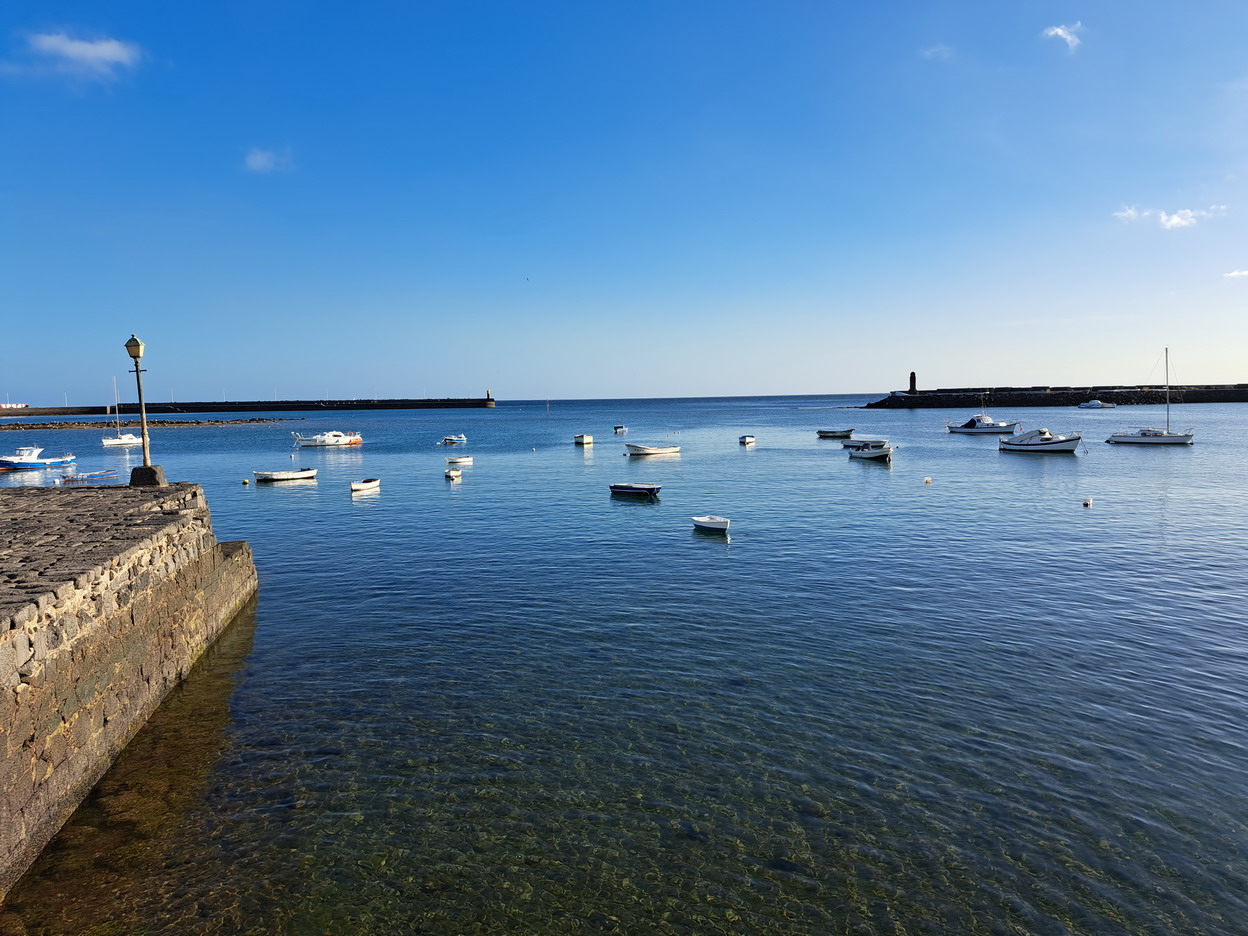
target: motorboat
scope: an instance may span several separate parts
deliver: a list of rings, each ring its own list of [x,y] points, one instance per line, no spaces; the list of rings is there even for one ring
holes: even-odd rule
[[[1006,438],[999,438],[999,450],[1041,453],[1074,453],[1081,441],[1081,436],[1078,432],[1067,435],[1054,435],[1046,428],[1040,428]]]
[[[855,429],[852,428],[848,429],[822,429],[816,430],[817,437],[823,439],[842,439],[851,438]]]
[[[695,528],[711,531],[720,532],[727,532],[731,523],[728,518],[712,515],[705,516],[696,516],[691,518]]]
[[[450,467],[445,470],[444,474],[447,479],[453,481],[460,480],[462,475],[461,469],[454,467]]]
[[[660,455],[679,454],[680,450],[680,446],[650,446],[631,444],[626,444],[626,454],[630,456]]]
[[[448,465],[473,465],[473,456],[456,456],[446,458],[445,460]]]
[[[1168,362],[1168,348],[1165,348],[1165,393],[1166,415],[1164,428],[1146,427],[1135,427],[1127,431],[1113,433],[1105,442],[1111,443],[1144,444],[1193,444],[1194,434],[1191,430],[1183,431],[1172,431],[1170,427],[1170,412]]]
[[[61,479],[62,483],[89,482],[108,481],[117,480],[119,476],[118,471],[113,469],[90,472],[78,473],[63,475]]]
[[[746,434],[739,437],[739,444],[746,446],[753,445],[756,443],[756,436]]]
[[[627,433],[628,429],[627,427],[621,424],[617,424],[612,427],[615,434],[622,434]]]
[[[40,469],[52,467],[63,467],[74,463],[76,459],[72,453],[66,453],[62,456],[45,458],[40,456],[44,448],[35,446],[24,446],[17,448],[15,455],[0,456],[0,469],[21,470]]]
[[[574,443],[577,445],[592,445],[594,442],[593,436],[586,434],[578,434],[574,436]]]
[[[294,469],[279,471],[253,471],[256,482],[273,482],[307,480],[315,479],[318,469]]]
[[[850,458],[855,459],[871,460],[889,462],[894,451],[888,440],[878,439],[864,439],[846,443],[842,446],[847,452]]]
[[[105,447],[118,446],[142,445],[142,437],[133,433],[122,433],[120,423],[119,398],[115,376],[113,380],[114,394],[115,436],[102,438],[102,443]]]
[[[1017,434],[1020,426],[1020,421],[1009,421],[997,420],[985,413],[972,415],[967,422],[957,425],[946,423],[947,431],[951,433],[964,434],[988,434],[992,433],[1001,434]]]
[[[609,486],[612,494],[649,496],[657,496],[661,488],[661,484],[653,483],[635,482],[637,483],[616,483]]]
[[[292,433],[296,445],[302,447],[330,447],[362,444],[363,440],[359,433],[345,433],[338,431],[331,431],[309,436],[304,436],[298,433]]]
[[[468,442],[466,435],[462,434],[444,436],[439,444],[446,445],[462,444]]]
[[[1117,404],[1096,399],[1092,399],[1078,404],[1078,408],[1089,409],[1115,408]]]
[[[358,481],[354,481],[350,482],[350,490],[354,493],[378,489],[380,485],[380,479],[376,478],[371,478]]]

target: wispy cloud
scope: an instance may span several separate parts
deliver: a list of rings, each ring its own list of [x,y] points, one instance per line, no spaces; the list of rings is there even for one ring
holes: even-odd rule
[[[246,152],[244,159],[244,168],[249,172],[260,174],[265,174],[287,171],[293,167],[293,156],[288,148],[280,151],[257,148],[253,147]]]
[[[935,61],[947,61],[953,57],[954,51],[951,47],[943,44],[936,44],[936,45],[926,48],[920,50],[920,54],[923,58]]]
[[[81,80],[104,82],[116,81],[127,70],[137,67],[142,58],[142,51],[138,45],[113,38],[103,38],[88,40],[75,38],[62,32],[54,33],[36,33],[27,36],[27,64],[11,64],[7,70],[11,73],[66,76]]]
[[[1156,216],[1160,227],[1167,230],[1174,230],[1192,227],[1204,220],[1226,214],[1227,205],[1213,205],[1203,209],[1180,209],[1172,213],[1161,210],[1146,209],[1141,210],[1131,206],[1124,206],[1121,210],[1113,212],[1113,216],[1127,223],[1132,223]]]
[[[1248,270],[1236,270],[1222,274],[1226,278],[1243,278],[1248,277]]]
[[[1074,24],[1049,27],[1043,31],[1043,36],[1047,37],[1058,38],[1066,42],[1069,53],[1073,53],[1075,48],[1082,43],[1077,34],[1083,28],[1080,20]]]

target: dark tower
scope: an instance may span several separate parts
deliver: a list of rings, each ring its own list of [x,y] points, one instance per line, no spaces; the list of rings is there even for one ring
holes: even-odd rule
[[[917,394],[916,373],[912,371],[910,372],[909,393],[912,394]]]

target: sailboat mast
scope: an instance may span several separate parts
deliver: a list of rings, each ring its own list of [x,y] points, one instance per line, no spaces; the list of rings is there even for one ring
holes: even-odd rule
[[[1165,372],[1165,391],[1166,413],[1166,433],[1169,434],[1170,428],[1169,376],[1168,373],[1168,347],[1164,348]]]

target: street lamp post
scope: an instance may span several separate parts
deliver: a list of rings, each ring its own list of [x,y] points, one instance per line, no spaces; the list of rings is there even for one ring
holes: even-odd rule
[[[150,445],[142,385],[140,363],[144,350],[144,343],[133,334],[125,344],[126,350],[134,362],[134,369],[136,376],[142,440],[143,464],[132,469],[130,486],[157,486],[166,484],[163,470],[160,466],[151,464]]]

